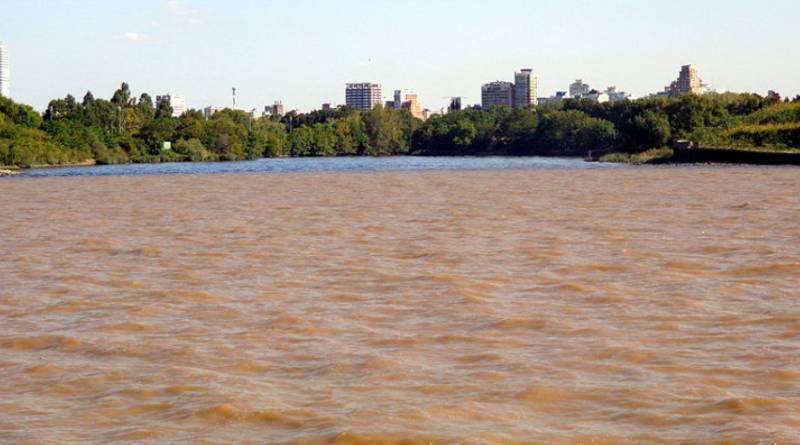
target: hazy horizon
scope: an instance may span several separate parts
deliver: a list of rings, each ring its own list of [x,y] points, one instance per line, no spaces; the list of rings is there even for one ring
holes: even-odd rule
[[[231,87],[237,87],[237,106],[246,109],[259,108],[281,99],[288,109],[311,110],[325,102],[343,104],[345,82],[380,82],[387,98],[395,88],[417,91],[422,106],[436,110],[447,104],[446,96],[464,96],[466,104],[480,102],[480,84],[496,80],[512,81],[515,69],[532,68],[539,77],[539,96],[550,96],[580,78],[598,90],[613,85],[638,97],[656,92],[676,78],[681,64],[695,64],[703,80],[719,91],[755,92],[763,95],[771,89],[791,98],[800,93],[800,65],[797,61],[793,19],[800,14],[800,4],[786,0],[765,3],[751,1],[663,2],[660,7],[627,0],[573,3],[501,1],[487,7],[479,1],[333,2],[294,1],[289,8],[270,1],[258,4],[193,0],[147,0],[138,3],[64,0],[43,2],[3,1],[2,11],[15,20],[6,22],[0,36],[11,56],[11,98],[42,110],[50,100],[72,94],[80,99],[88,89],[97,97],[109,98],[122,81],[128,82],[135,93],[186,95],[189,108],[231,105]]]

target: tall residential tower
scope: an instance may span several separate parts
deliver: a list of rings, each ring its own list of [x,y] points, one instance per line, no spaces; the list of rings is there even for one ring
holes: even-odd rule
[[[514,84],[510,82],[498,81],[494,81],[483,85],[481,89],[481,100],[482,108],[487,109],[497,106],[501,106],[512,107],[514,102]]]
[[[10,67],[8,50],[5,44],[0,40],[0,96],[8,98],[10,97]]]
[[[346,85],[346,106],[359,110],[370,110],[380,103],[382,98],[382,90],[380,84],[366,83],[351,83]]]
[[[514,79],[514,93],[513,106],[516,108],[534,107],[537,103],[538,97],[538,79],[531,69],[523,69],[519,72],[515,72]]]

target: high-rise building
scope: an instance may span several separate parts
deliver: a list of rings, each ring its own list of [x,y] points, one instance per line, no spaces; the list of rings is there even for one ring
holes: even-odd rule
[[[494,81],[483,85],[481,89],[481,100],[482,108],[488,109],[494,106],[503,106],[512,107],[514,103],[513,99],[514,95],[514,84],[510,82],[498,81]]]
[[[538,94],[538,79],[531,69],[523,69],[519,72],[516,72],[514,76],[514,84],[513,107],[518,108],[532,107],[537,104]]]
[[[403,103],[401,99],[402,91],[400,90],[394,90],[394,99],[392,103],[393,107],[396,109],[400,109]]]
[[[708,87],[701,80],[696,69],[691,64],[682,66],[677,80],[672,82],[665,90],[670,96],[677,96],[689,94],[696,95],[700,95],[704,94],[708,91]]]
[[[424,118],[421,107],[418,101],[418,94],[410,92],[405,95],[405,100],[402,104],[402,108],[408,110],[415,118],[422,119]]]
[[[0,96],[8,98],[10,97],[10,66],[8,48],[1,40],[0,43]]]
[[[162,95],[156,97],[156,105],[157,109],[162,102],[166,100],[171,106],[173,111],[172,113],[172,117],[179,117],[187,111],[186,100],[185,96],[178,96],[170,94]]]
[[[462,104],[462,97],[451,97],[450,103],[448,107],[448,112],[458,111],[462,110],[463,105]]]
[[[223,108],[216,106],[208,106],[203,109],[203,114],[205,119],[209,119],[216,113],[223,110]]]
[[[570,84],[569,89],[569,96],[573,98],[580,98],[589,94],[591,90],[590,86],[582,81],[582,79],[577,79],[574,83]]]
[[[261,117],[277,116],[281,116],[285,114],[285,108],[282,101],[274,101],[273,105],[269,105],[265,106]]]
[[[370,110],[380,103],[382,95],[381,85],[372,83],[350,83],[346,85],[346,106],[359,110]]]
[[[173,117],[179,117],[187,111],[187,107],[186,100],[185,96],[171,96],[171,103],[173,110]]]

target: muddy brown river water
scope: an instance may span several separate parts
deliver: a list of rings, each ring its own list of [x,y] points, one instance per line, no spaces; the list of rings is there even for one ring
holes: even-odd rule
[[[670,167],[599,170],[245,174],[12,179],[0,183],[0,443],[130,443],[428,444],[594,444],[639,443],[800,444],[800,169],[790,168],[730,167]]]

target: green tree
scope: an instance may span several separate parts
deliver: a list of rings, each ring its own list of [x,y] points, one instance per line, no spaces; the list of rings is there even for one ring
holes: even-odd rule
[[[173,108],[171,105],[171,100],[166,97],[162,97],[162,100],[158,104],[155,114],[155,119],[164,119],[171,118],[173,114]]]
[[[183,155],[185,159],[194,162],[215,160],[217,158],[210,152],[209,152],[199,139],[179,139],[173,146],[173,151],[178,154]]]
[[[288,155],[288,140],[285,127],[282,123],[268,119],[262,118],[255,121],[252,132],[250,134],[250,142],[255,148],[255,152],[259,153],[259,157],[274,157]]]
[[[141,129],[140,136],[145,142],[149,149],[149,153],[153,155],[160,154],[163,142],[170,142],[174,140],[177,124],[176,120],[169,118],[156,118]]]
[[[589,116],[585,113],[575,110],[551,112],[543,116],[538,126],[536,138],[536,154],[555,156],[584,156],[591,152],[607,152],[613,145],[616,137],[616,130],[611,122]]]
[[[129,86],[127,83],[123,82],[120,87],[120,88],[115,91],[110,102],[119,107],[126,107],[131,105],[131,98]]]
[[[246,155],[245,150],[248,140],[246,128],[234,122],[229,115],[217,113],[212,119],[208,121],[203,139],[203,144],[210,150],[218,155],[221,160],[240,160],[245,159]]]
[[[633,148],[640,150],[663,147],[667,145],[671,136],[671,130],[669,120],[664,112],[653,110],[646,110],[641,114],[634,116],[628,133],[630,144]]]

